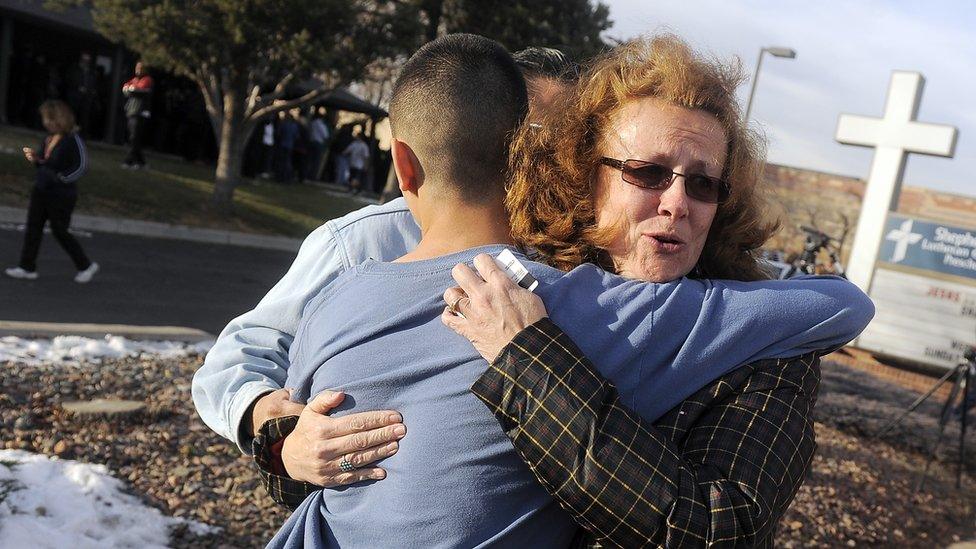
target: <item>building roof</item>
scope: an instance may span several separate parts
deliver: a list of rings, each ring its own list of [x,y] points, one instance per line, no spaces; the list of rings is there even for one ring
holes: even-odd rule
[[[86,7],[77,6],[56,10],[45,7],[46,0],[0,0],[0,13],[5,13],[37,23],[45,23],[54,25],[104,40],[104,37],[95,30],[90,10]]]

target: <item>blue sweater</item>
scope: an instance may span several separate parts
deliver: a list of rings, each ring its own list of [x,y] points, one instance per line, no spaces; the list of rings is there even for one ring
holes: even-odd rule
[[[411,263],[368,262],[343,274],[308,304],[291,350],[287,386],[296,388],[296,400],[304,401],[326,388],[341,388],[348,396],[336,415],[354,411],[389,408],[401,411],[409,432],[396,455],[382,462],[389,474],[384,481],[319,492],[308,498],[271,542],[271,547],[385,547],[467,547],[496,546],[566,547],[576,527],[534,479],[489,411],[468,390],[486,366],[469,343],[440,324],[442,290],[454,284],[450,268],[482,251],[496,255],[503,247],[493,246]],[[841,278],[813,278],[751,283],[683,279],[666,285],[630,281],[585,264],[569,273],[528,262],[552,317],[594,360],[602,374],[617,385],[624,400],[645,418],[652,421],[702,386],[739,365],[764,358],[781,357],[837,347],[855,337],[870,320],[874,309],[865,295]]]

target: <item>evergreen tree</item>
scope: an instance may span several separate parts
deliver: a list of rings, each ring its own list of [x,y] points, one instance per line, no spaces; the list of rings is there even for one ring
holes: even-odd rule
[[[594,4],[586,0],[442,0],[444,32],[471,32],[497,40],[513,52],[531,46],[545,46],[558,48],[577,60],[585,59],[602,51],[606,45],[599,34],[611,27],[608,6],[598,1]],[[426,0],[426,4],[432,4],[434,0]]]

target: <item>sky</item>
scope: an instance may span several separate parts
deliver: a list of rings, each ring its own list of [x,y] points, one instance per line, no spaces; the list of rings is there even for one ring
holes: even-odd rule
[[[881,117],[892,70],[919,71],[926,79],[917,121],[955,126],[959,133],[953,159],[910,154],[904,180],[905,184],[968,196],[976,196],[976,68],[976,3],[965,0],[916,2],[868,0],[774,0],[605,0],[615,25],[604,35],[622,40],[646,33],[673,32],[686,40],[700,52],[728,61],[738,56],[751,80],[761,47],[778,46],[797,50],[795,60],[765,56],[753,103],[752,123],[768,137],[770,162],[867,179],[874,149],[838,144],[834,139],[840,113]],[[749,82],[738,91],[744,108],[749,90]]]

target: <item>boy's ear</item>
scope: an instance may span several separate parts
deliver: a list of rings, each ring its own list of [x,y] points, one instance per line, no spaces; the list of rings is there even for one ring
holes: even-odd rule
[[[410,146],[406,142],[393,138],[391,145],[392,160],[397,177],[400,190],[405,194],[409,193],[416,194],[423,181],[423,170],[419,160]]]

